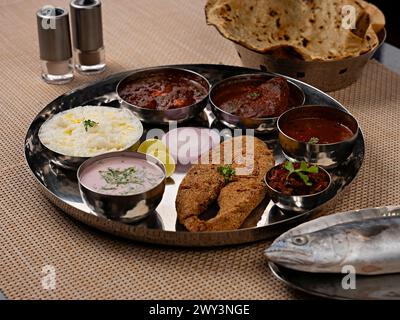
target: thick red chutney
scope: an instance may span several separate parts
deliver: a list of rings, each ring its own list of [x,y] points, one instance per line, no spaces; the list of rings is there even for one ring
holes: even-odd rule
[[[334,120],[315,117],[311,118],[299,118],[286,121],[281,124],[281,129],[285,134],[294,139],[301,142],[310,142],[320,144],[326,144],[335,143],[350,139],[354,134],[348,127]]]
[[[297,173],[292,173],[287,179],[289,172],[284,167],[284,163],[269,171],[267,175],[266,179],[269,186],[278,191],[286,195],[295,196],[311,195],[322,191],[328,187],[330,179],[328,175],[324,171],[320,170],[316,173],[306,173],[312,185],[308,186],[304,182]],[[300,163],[295,163],[293,168],[297,169],[300,167]]]
[[[161,74],[155,74],[145,78],[141,78],[127,83],[119,90],[120,97],[127,102],[141,108],[160,110],[176,109],[188,106],[196,103],[206,97],[208,93],[206,88],[196,81],[188,77],[177,74],[159,73]]]

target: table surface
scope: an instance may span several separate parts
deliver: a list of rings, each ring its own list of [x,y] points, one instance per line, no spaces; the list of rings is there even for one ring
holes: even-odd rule
[[[296,299],[309,297],[289,288],[275,279],[267,268],[263,253],[269,241],[235,247],[194,250],[145,245],[116,238],[92,229],[69,218],[49,203],[39,190],[24,161],[23,152],[25,133],[35,115],[50,101],[63,93],[87,82],[97,80],[116,72],[148,66],[188,63],[220,63],[240,66],[240,61],[231,43],[221,37],[215,29],[206,25],[203,10],[205,0],[148,0],[144,1],[104,0],[103,14],[105,43],[108,68],[105,73],[95,77],[89,77],[76,74],[75,80],[68,85],[52,86],[45,84],[40,78],[40,69],[38,56],[35,13],[40,6],[49,3],[45,0],[0,0],[0,65],[1,71],[0,104],[0,149],[0,256],[0,290],[10,299],[247,299]],[[400,120],[399,104],[400,90],[400,76],[372,60],[364,71],[361,79],[348,88],[331,94],[341,102],[357,117],[366,137],[366,152],[365,162],[359,175],[338,201],[334,211],[340,211],[398,203],[400,173],[395,167],[400,149],[398,124]],[[385,45],[378,58],[394,70],[399,70],[398,49]],[[47,284],[54,270],[56,282],[53,288]],[[69,1],[53,0],[52,4],[65,6]]]

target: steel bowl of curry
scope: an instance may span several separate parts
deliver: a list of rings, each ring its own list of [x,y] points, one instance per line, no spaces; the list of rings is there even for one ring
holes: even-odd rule
[[[265,182],[268,194],[272,201],[281,209],[285,211],[300,213],[311,210],[326,202],[329,195],[329,190],[332,181],[329,173],[321,167],[303,161],[299,162],[286,161],[270,169],[265,176]]]
[[[131,74],[120,81],[116,90],[121,106],[129,109],[142,121],[146,123],[157,124],[167,124],[174,121],[178,122],[182,122],[192,118],[201,113],[206,106],[208,101],[208,96],[211,86],[207,79],[203,76],[193,71],[181,68],[167,67],[159,67],[140,70]]]
[[[255,129],[258,133],[269,132],[276,130],[276,123],[279,116],[286,111],[305,104],[305,95],[302,89],[294,83],[284,77],[267,74],[244,74],[224,79],[212,87],[210,94],[210,104],[213,112],[219,121],[225,125],[232,128],[240,128]]]
[[[348,113],[332,107],[324,106],[315,105],[311,106],[305,106],[288,111],[281,115],[278,121],[277,125],[279,133],[279,141],[286,158],[299,161],[306,161],[327,168],[332,168],[336,167],[347,160],[351,154],[356,140],[360,130],[356,119]]]

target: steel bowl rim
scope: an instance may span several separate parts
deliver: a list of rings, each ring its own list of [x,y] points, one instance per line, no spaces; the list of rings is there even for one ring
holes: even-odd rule
[[[235,115],[224,110],[219,107],[212,99],[212,95],[217,88],[226,82],[228,82],[237,79],[248,77],[259,77],[257,78],[269,76],[274,77],[281,77],[285,78],[288,83],[297,89],[301,93],[302,97],[302,103],[299,105],[293,107],[288,111],[305,105],[306,97],[304,90],[300,86],[293,82],[287,77],[283,75],[275,73],[264,73],[251,73],[241,74],[229,77],[221,80],[214,84],[211,89],[209,93],[209,100],[213,108],[216,108],[220,112],[231,117],[235,117],[239,120],[244,119],[248,119],[262,123],[268,121],[277,121],[280,116],[273,117],[259,118],[246,118]]]
[[[40,138],[38,138],[41,145],[44,150],[45,148],[46,152],[49,152],[51,153],[55,156],[55,160],[59,159],[63,157],[70,158],[70,160],[62,160],[63,162],[70,161],[78,161],[76,162],[84,161],[91,158],[91,156],[86,157],[85,155],[84,157],[78,156],[73,156],[65,154],[64,154],[54,151],[51,149],[40,140]],[[133,146],[132,144],[131,148]],[[128,150],[130,148],[129,146]],[[96,154],[95,156],[97,156]]]
[[[300,141],[291,137],[284,132],[279,124],[282,117],[286,114],[293,110],[294,108],[289,110],[285,112],[279,117],[278,116],[277,125],[278,132],[291,141],[294,142],[298,143],[302,145],[319,146],[330,146],[334,147],[344,143],[352,142],[356,140],[358,135],[360,131],[360,127],[358,121],[348,112],[343,111],[330,106],[320,105],[304,105],[296,108],[296,109],[305,108],[314,108],[312,107],[328,108],[332,110],[336,111],[339,113],[345,114],[351,118],[355,123],[357,129],[355,133],[349,138],[348,139],[333,143],[325,143],[321,144],[321,143],[312,144],[305,142]]]
[[[268,174],[273,170],[282,165],[282,163],[281,163],[277,165],[268,170],[264,177],[264,182],[269,190],[281,196],[288,197],[286,198],[291,199],[294,197],[305,199],[313,197],[321,196],[321,195],[329,190],[332,184],[332,178],[328,171],[322,167],[318,165],[317,166],[321,171],[325,173],[329,180],[327,187],[320,191],[316,193],[307,195],[286,195],[270,186],[267,179]]]
[[[144,69],[139,70],[131,73],[126,76],[119,81],[115,89],[115,91],[120,102],[126,103],[129,106],[135,109],[152,112],[166,113],[169,111],[185,110],[189,110],[193,108],[199,104],[203,102],[208,98],[211,91],[212,86],[208,79],[203,75],[197,72],[184,68],[175,67],[169,66],[161,66],[157,67],[152,67]],[[205,88],[207,93],[202,99],[195,103],[187,106],[175,109],[159,110],[151,109],[147,108],[143,108],[128,102],[120,96],[119,90],[123,83],[125,81],[132,76],[137,74],[150,72],[155,71],[161,71],[163,70],[167,70],[182,71],[199,77],[206,82],[208,88]]]
[[[113,152],[101,154],[90,158],[83,162],[79,167],[76,174],[79,186],[84,188],[93,193],[102,196],[106,196],[111,198],[120,199],[128,199],[149,193],[160,187],[161,185],[165,184],[166,178],[166,169],[164,164],[158,159],[153,156],[147,154],[136,152],[120,151],[116,151],[118,152]],[[94,162],[108,158],[116,157],[117,156],[122,156],[149,161],[146,159],[150,158],[152,160],[149,162],[153,162],[162,170],[164,177],[157,185],[150,189],[145,191],[126,195],[113,195],[96,191],[83,184],[80,177],[83,170],[87,167],[93,164]]]

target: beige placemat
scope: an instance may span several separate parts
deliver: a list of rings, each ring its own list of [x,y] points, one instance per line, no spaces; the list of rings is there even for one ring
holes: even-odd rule
[[[0,289],[11,299],[53,298],[80,299],[290,299],[307,297],[289,289],[275,279],[266,267],[263,252],[268,242],[230,248],[193,250],[158,247],[131,242],[112,237],[75,222],[53,206],[42,196],[23,159],[24,136],[31,120],[47,103],[63,93],[85,82],[104,77],[111,73],[145,66],[180,63],[210,63],[241,64],[233,47],[213,29],[205,25],[203,10],[204,1],[170,0],[135,1],[125,0],[104,0],[104,23],[108,71],[99,77],[91,78],[77,75],[73,83],[63,86],[49,86],[40,81],[35,18],[35,11],[48,0],[0,0],[0,80],[0,244]],[[366,138],[366,159],[359,176],[340,200],[335,210],[339,211],[357,208],[399,203],[400,185],[400,173],[398,169],[400,108],[400,76],[389,71],[376,62],[371,62],[365,70],[361,79],[351,87],[334,94],[359,119]],[[42,282],[45,268],[48,264],[56,269],[56,290],[43,290]],[[65,7],[69,4],[66,0],[50,2]]]

